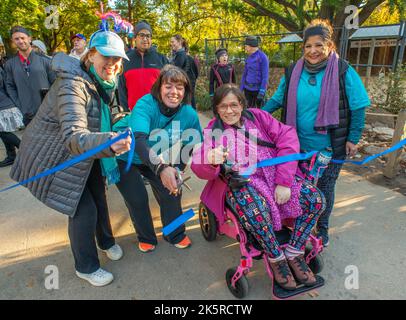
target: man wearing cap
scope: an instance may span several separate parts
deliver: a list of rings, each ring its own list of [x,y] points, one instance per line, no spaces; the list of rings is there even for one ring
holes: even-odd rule
[[[119,86],[119,101],[122,106],[128,110],[132,110],[135,106],[138,100],[143,96],[150,93],[152,86],[156,81],[163,66],[169,63],[167,58],[156,50],[151,48],[152,42],[152,30],[149,24],[145,21],[141,21],[134,27],[135,48],[128,53],[129,61],[125,61],[123,65],[124,69],[120,77]]]
[[[248,107],[255,107],[259,108],[263,106],[264,102],[264,98],[267,87],[269,75],[269,60],[265,53],[258,48],[259,40],[257,36],[248,36],[245,40],[245,50],[248,55],[246,61],[241,83],[240,88],[244,93],[247,99]]]
[[[81,59],[81,57],[85,55],[88,50],[86,47],[86,37],[82,34],[79,33],[72,36],[71,39],[73,43],[73,48],[70,53],[69,56],[73,57],[79,60]]]
[[[28,30],[20,26],[16,26],[11,29],[11,38],[18,51],[16,56],[7,61],[5,65],[6,79],[6,89],[8,94],[14,103],[20,110],[24,117],[24,124],[28,125],[36,113],[41,103],[42,99],[41,91],[48,90],[55,79],[55,74],[51,69],[51,59],[47,56],[36,53],[31,46],[31,38]]]

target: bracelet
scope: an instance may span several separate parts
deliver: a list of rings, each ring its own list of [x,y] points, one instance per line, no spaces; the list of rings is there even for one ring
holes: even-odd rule
[[[163,163],[160,163],[157,168],[156,171],[156,175],[159,177],[163,170],[171,165]]]

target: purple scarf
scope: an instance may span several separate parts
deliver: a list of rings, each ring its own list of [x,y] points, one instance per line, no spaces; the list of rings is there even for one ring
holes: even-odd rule
[[[322,134],[327,134],[327,129],[338,127],[339,121],[339,85],[338,62],[338,56],[336,52],[332,52],[329,57],[325,73],[322,81],[320,101],[317,116],[314,127],[315,131]],[[296,128],[297,110],[297,94],[299,82],[304,64],[304,58],[300,58],[293,69],[289,84],[287,100],[287,111],[286,124]]]

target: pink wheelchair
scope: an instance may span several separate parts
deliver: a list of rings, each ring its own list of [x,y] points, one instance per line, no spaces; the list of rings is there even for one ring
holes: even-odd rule
[[[218,234],[227,236],[237,240],[240,246],[241,258],[238,266],[228,269],[226,273],[226,280],[228,288],[235,297],[240,298],[244,298],[248,293],[249,288],[248,281],[246,277],[253,265],[253,260],[259,260],[263,258],[264,264],[272,283],[272,297],[278,299],[288,299],[305,293],[311,291],[324,285],[324,279],[318,275],[322,270],[324,265],[321,253],[323,249],[321,240],[311,235],[306,245],[305,257],[306,261],[316,277],[317,283],[309,288],[301,284],[293,291],[289,291],[282,288],[273,280],[273,272],[262,248],[254,237],[242,227],[233,212],[226,206],[225,212],[213,212],[208,209],[205,204],[201,202],[199,206],[199,218],[201,230],[204,238],[208,241],[214,241]],[[289,241],[293,226],[294,220],[285,221],[283,229],[275,232],[278,241],[283,249]]]

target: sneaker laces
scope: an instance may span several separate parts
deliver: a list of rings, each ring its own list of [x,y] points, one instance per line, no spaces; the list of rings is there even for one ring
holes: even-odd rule
[[[309,271],[309,268],[305,261],[303,257],[296,257],[294,260],[294,262],[298,265],[300,270],[305,273]]]
[[[99,278],[103,278],[106,274],[106,273],[103,269],[99,268],[98,270],[93,273],[93,276]]]
[[[287,262],[283,260],[277,264],[278,272],[280,272],[281,275],[282,273],[283,278],[287,278],[290,274],[290,270],[288,264],[286,263]]]

